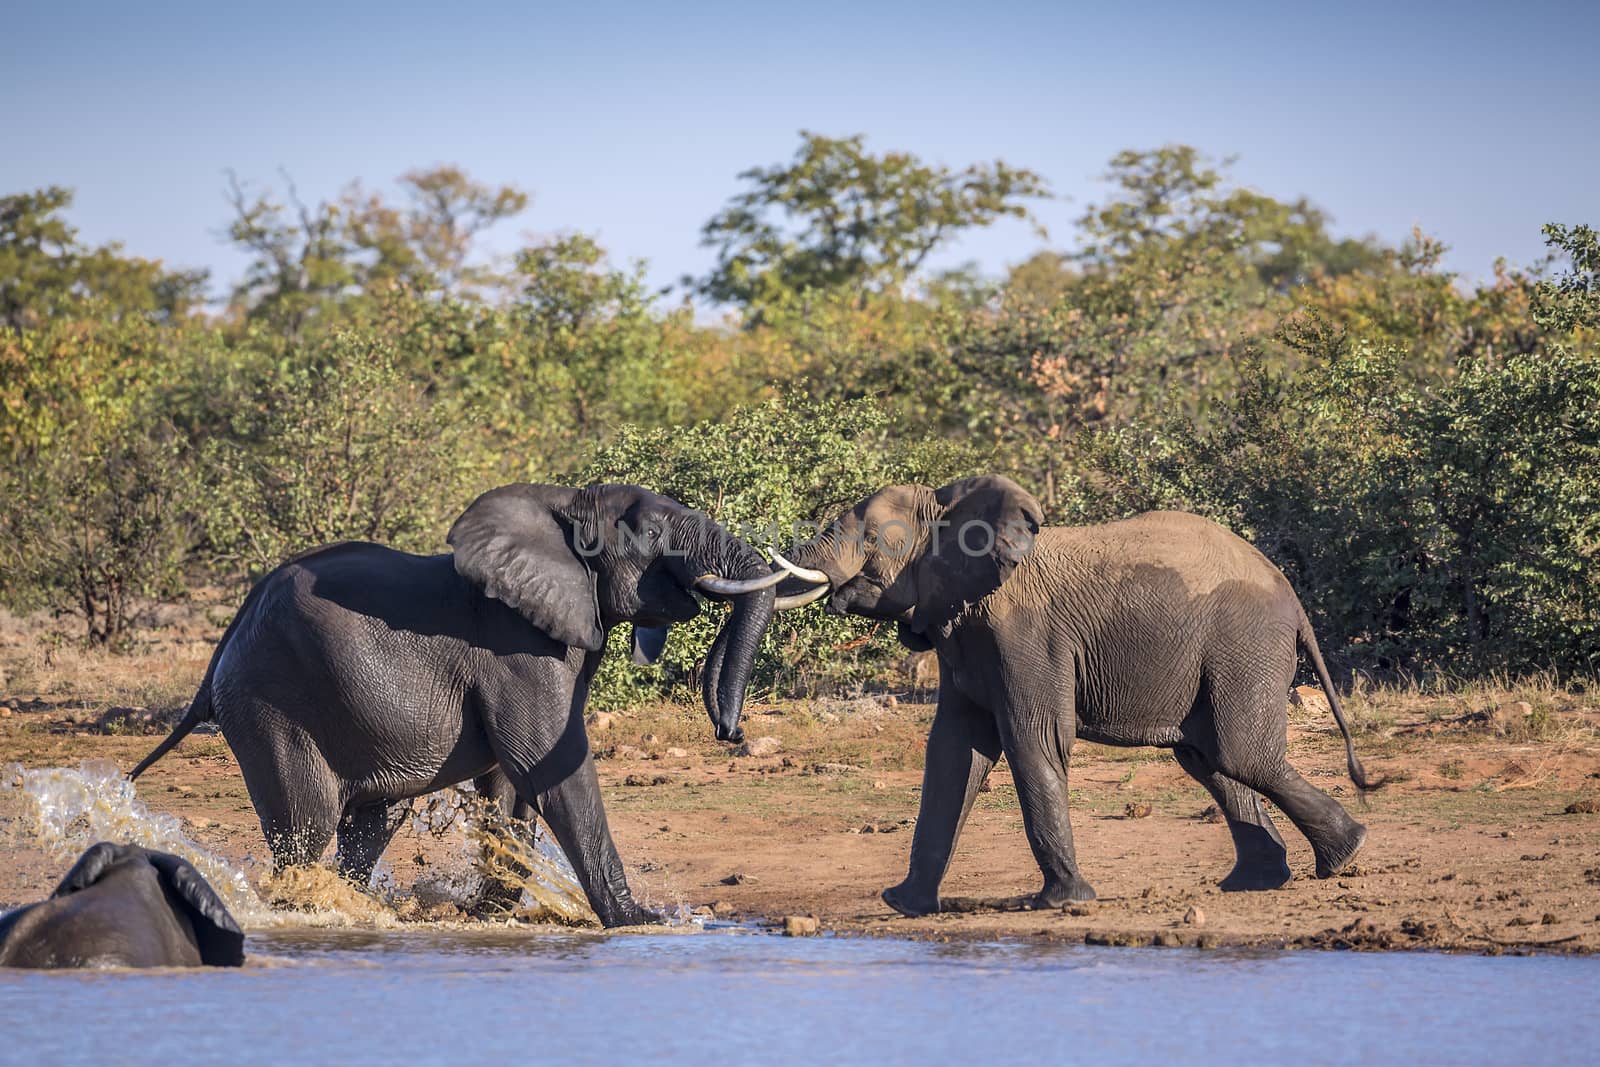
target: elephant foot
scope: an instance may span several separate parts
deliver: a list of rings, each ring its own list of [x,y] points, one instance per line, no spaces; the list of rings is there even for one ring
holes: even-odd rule
[[[940,909],[939,901],[936,894],[930,897],[913,893],[904,883],[885,889],[880,895],[882,900],[901,916],[912,918],[938,913]]]
[[[1223,892],[1265,891],[1280,888],[1292,881],[1292,872],[1285,860],[1280,856],[1273,859],[1248,862],[1241,860],[1219,885]]]
[[[1356,823],[1351,823],[1352,831],[1337,847],[1325,853],[1323,849],[1316,849],[1316,875],[1320,880],[1333,877],[1345,869],[1358,853],[1364,844],[1367,834],[1366,827]]]
[[[606,928],[654,925],[667,925],[670,921],[670,917],[664,913],[631,902],[625,906],[620,906],[601,920]]]
[[[1092,901],[1098,897],[1092,886],[1080,877],[1075,876],[1069,880],[1054,880],[1047,883],[1043,890],[1032,899],[1035,909],[1057,909],[1072,901]]]

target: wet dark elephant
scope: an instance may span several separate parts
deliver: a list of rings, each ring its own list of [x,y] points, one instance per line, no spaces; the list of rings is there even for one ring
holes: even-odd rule
[[[996,760],[1004,753],[1016,782],[1028,839],[1045,879],[1036,906],[1095,896],[1079,869],[1068,814],[1068,757],[1075,740],[1171,748],[1184,769],[1208,789],[1229,824],[1237,862],[1221,885],[1228,890],[1273,889],[1291,880],[1284,845],[1258,796],[1263,793],[1291,819],[1312,845],[1319,878],[1336,874],[1354,858],[1367,833],[1338,802],[1309,784],[1286,760],[1286,699],[1301,649],[1307,653],[1344,737],[1349,773],[1360,788],[1368,786],[1308,618],[1284,575],[1252,546],[1213,522],[1190,514],[1163,511],[1094,527],[1042,527],[1042,508],[1030,494],[1008,479],[986,475],[934,489],[915,485],[888,487],[856,504],[816,538],[794,550],[794,563],[815,586],[790,578],[780,588],[780,609],[828,595],[830,610],[897,622],[903,643],[938,653],[940,683],[908,876],[882,896],[898,912],[914,916],[939,910],[939,887],[976,793]]]
[[[86,850],[47,900],[27,905],[0,916],[0,966],[36,968],[151,967],[168,966],[241,966],[244,936],[233,916],[200,873],[180,857],[135,846],[101,842]]]
[[[658,656],[669,626],[698,614],[696,592],[733,601],[732,611],[708,652],[702,690],[717,738],[735,742],[754,653],[771,618],[776,579],[759,553],[698,512],[638,486],[603,485],[580,489],[518,483],[488,492],[466,509],[448,534],[453,553],[421,557],[366,543],[348,543],[307,551],[258,582],[220,642],[193,703],[178,727],[131,774],[141,773],[199,723],[215,718],[237,758],[277,865],[313,863],[336,833],[340,872],[362,884],[409,810],[409,799],[471,778],[488,795],[518,802],[522,818],[537,812],[564,850],[596,914],[608,927],[659,919],[634,901],[608,827],[584,726],[584,704],[610,628],[632,624],[636,658]]]

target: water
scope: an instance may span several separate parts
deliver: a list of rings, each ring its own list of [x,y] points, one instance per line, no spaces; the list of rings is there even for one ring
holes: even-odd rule
[[[1600,1041],[1600,959],[1492,958],[1415,954],[1209,952],[1007,944],[943,944],[844,938],[793,939],[736,933],[619,936],[414,930],[362,931],[280,927],[250,936],[251,963],[239,971],[86,974],[0,971],[0,1011],[6,1019],[0,1062],[181,1062],[386,1064],[506,1062],[724,1064],[796,1062],[939,1063],[967,1059],[988,1063],[1356,1064],[1591,1063]]]
[[[16,763],[0,768],[0,798],[10,800],[14,837],[61,860],[63,872],[89,846],[102,840],[130,843],[183,857],[201,872],[245,929],[260,929],[287,921],[323,925],[395,926],[418,905],[445,900],[471,908],[495,882],[501,900],[509,890],[509,902],[496,907],[528,922],[599,926],[569,863],[543,827],[517,827],[475,797],[471,789],[447,790],[420,799],[411,821],[416,832],[457,839],[461,861],[402,889],[388,867],[380,862],[369,893],[361,893],[324,867],[290,870],[262,878],[265,902],[242,870],[187,837],[177,816],[151,811],[113,762],[92,759],[75,768],[57,767],[30,769]],[[532,844],[518,833],[531,829]]]
[[[518,912],[572,921],[563,904],[576,890],[557,850],[494,837],[461,797],[435,797],[419,811],[417,829],[461,837],[461,869],[403,891],[386,875],[365,895],[318,868],[264,880],[265,903],[242,872],[185,837],[178,819],[149,811],[113,768],[86,765],[76,770],[6,768],[0,786],[19,814],[15,831],[68,863],[95,839],[131,841],[185,856],[204,872],[250,932],[245,969],[100,973],[0,971],[0,1064],[101,1061],[136,1064],[172,1062],[398,1064],[469,1062],[486,1055],[559,1062],[769,1063],[786,1062],[940,1063],[949,1061],[1131,1063],[1591,1063],[1600,1044],[1600,958],[1490,958],[1435,955],[1120,949],[1036,944],[945,944],[838,938],[787,939],[736,929],[623,936],[487,924],[446,926],[401,922],[401,913],[428,894],[469,894],[487,872],[525,890]]]

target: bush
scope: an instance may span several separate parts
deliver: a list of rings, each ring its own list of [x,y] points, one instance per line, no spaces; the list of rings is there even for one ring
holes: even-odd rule
[[[448,524],[475,493],[473,475],[481,463],[470,413],[437,403],[398,370],[392,345],[375,335],[342,330],[277,367],[236,415],[232,438],[211,443],[205,454],[212,476],[204,518],[213,549],[221,560],[241,563],[257,574],[305,548],[345,540],[370,540],[415,552],[440,551]]]
[[[1400,353],[1325,338],[1327,362],[1292,381],[1255,368],[1204,428],[1179,415],[1148,429],[1121,428],[1098,435],[1085,449],[1086,475],[1059,517],[1083,522],[1164,506],[1206,514],[1251,540],[1286,572],[1314,620],[1324,648],[1355,668],[1469,674],[1550,667],[1563,672],[1593,673],[1600,631],[1600,357],[1567,350],[1464,363],[1451,380],[1418,386],[1409,379]]]
[[[627,428],[567,480],[578,485],[605,482],[637,483],[704,511],[759,548],[808,536],[806,523],[823,524],[843,508],[886,484],[918,482],[937,485],[985,467],[984,456],[949,442],[898,434],[880,405],[867,400],[828,405],[793,395],[737,410],[729,418],[666,429]],[[765,638],[752,683],[752,693],[795,695],[859,686],[881,677],[889,663],[903,655],[891,628],[863,620],[826,615],[820,603],[779,615]],[[710,610],[690,623],[675,627],[662,658],[653,667],[635,667],[628,658],[626,632],[617,632],[596,680],[592,698],[600,707],[635,703],[641,694],[688,696],[699,664],[723,620],[724,610]]]

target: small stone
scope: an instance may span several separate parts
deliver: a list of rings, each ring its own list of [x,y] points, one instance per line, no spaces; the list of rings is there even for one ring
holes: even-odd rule
[[[1208,823],[1220,823],[1224,821],[1224,817],[1217,806],[1213,804],[1208,806],[1195,816],[1197,820]]]
[[[0,706],[0,718],[10,718],[13,714],[12,709],[8,706]]]
[[[588,721],[589,729],[597,731],[604,731],[610,729],[614,724],[616,717],[612,712],[596,712],[590,716]]]
[[[654,744],[658,743],[659,739],[658,735],[651,733],[647,733],[642,737],[642,741],[647,744]]]
[[[731,886],[757,883],[759,879],[740,872],[734,872],[720,880],[720,884]]]
[[[887,789],[887,784],[880,780],[874,780],[871,787],[875,790],[880,791]]]
[[[980,784],[978,788],[978,793],[987,793],[992,792],[993,788],[987,776]]]
[[[690,754],[688,751],[680,747],[670,747],[665,750],[664,755],[669,758],[687,758]]]
[[[1124,814],[1126,818],[1138,819],[1149,817],[1153,810],[1150,804],[1142,802],[1132,802],[1125,805]]]
[[[1540,921],[1542,925],[1554,925],[1559,921],[1556,915],[1547,911],[1542,916]]]
[[[861,826],[858,832],[861,834],[874,834],[878,832],[878,827],[872,823],[868,823]]]
[[[1489,713],[1488,720],[1490,725],[1496,733],[1505,734],[1513,727],[1526,721],[1532,716],[1534,708],[1528,701],[1516,701],[1498,706]]]
[[[1600,800],[1590,798],[1572,802],[1564,810],[1564,814],[1595,814],[1600,813]]]
[[[196,829],[204,830],[213,825],[212,820],[201,816],[193,816],[188,819],[189,824]]]
[[[1192,926],[1203,926],[1206,922],[1206,916],[1203,910],[1197,906],[1191,906],[1185,913],[1183,917],[1184,924]]]
[[[737,914],[737,909],[735,905],[728,901],[718,900],[710,903],[709,906],[713,914],[719,917],[724,917]]]
[[[897,696],[891,694],[884,697],[884,704],[888,707],[893,708],[898,706],[899,702]]]
[[[735,749],[735,756],[762,758],[777,755],[782,750],[782,743],[778,738],[771,736],[762,736],[747,740]]]
[[[820,930],[820,922],[815,916],[786,916],[783,920],[783,934],[787,937],[816,936]]]
[[[1172,931],[1158,931],[1154,938],[1154,944],[1160,947],[1181,947],[1183,943],[1182,938]]]
[[[624,744],[618,744],[613,751],[613,758],[618,759],[631,759],[635,760],[644,758],[645,754],[643,751],[635,746]]]

